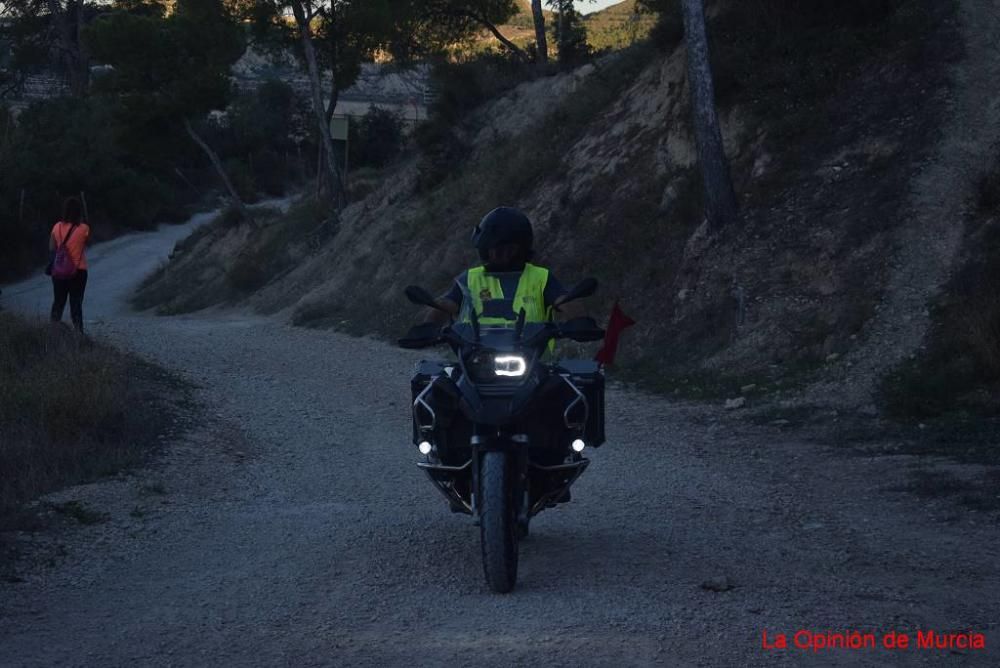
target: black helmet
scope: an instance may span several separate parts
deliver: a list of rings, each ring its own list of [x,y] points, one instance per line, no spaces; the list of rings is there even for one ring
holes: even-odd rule
[[[473,244],[479,252],[481,258],[485,263],[488,259],[489,250],[501,245],[515,243],[523,248],[525,261],[531,258],[533,250],[533,234],[532,225],[528,217],[522,212],[514,208],[506,207],[499,207],[488,213],[475,228],[472,237]]]

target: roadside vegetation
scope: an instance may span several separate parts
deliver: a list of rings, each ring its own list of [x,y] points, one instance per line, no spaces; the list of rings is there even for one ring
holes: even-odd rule
[[[68,98],[36,102],[19,114],[17,123],[0,107],[0,234],[5,240],[0,247],[0,280],[10,280],[44,264],[48,230],[61,213],[62,198],[84,192],[95,241],[105,240],[128,230],[149,229],[160,223],[179,221],[213,204],[221,187],[213,170],[194,144],[164,135],[153,126],[135,127],[135,116],[124,116],[116,100],[97,94],[82,100]],[[237,95],[227,116],[197,124],[200,132],[217,150],[240,195],[251,203],[261,196],[278,196],[314,177],[315,164],[315,142],[307,136],[296,144],[290,138],[301,112],[287,84],[271,81],[255,92]]]
[[[180,383],[154,367],[60,326],[41,325],[0,312],[0,480],[0,530],[16,525],[17,512],[25,503],[56,489],[118,473],[127,467],[139,463],[156,450],[161,438],[176,428],[172,412],[186,402],[186,391]]]
[[[646,40],[658,22],[658,15],[638,0],[624,0],[605,9],[584,16],[582,22],[585,29],[587,42],[592,50],[597,53],[622,49]]]
[[[192,312],[213,306],[236,304],[296,267],[301,262],[320,248],[335,234],[336,229],[319,202],[314,197],[304,196],[286,214],[274,209],[257,209],[252,222],[246,220],[234,209],[228,209],[176,245],[169,262],[145,279],[132,299],[133,307],[142,310],[154,308],[159,315],[173,315]]]

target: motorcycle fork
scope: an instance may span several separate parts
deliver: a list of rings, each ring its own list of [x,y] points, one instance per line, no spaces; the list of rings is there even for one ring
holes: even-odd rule
[[[471,469],[472,481],[470,496],[473,518],[473,525],[480,526],[480,453],[481,437],[478,435],[473,435],[471,441],[471,453],[472,465]]]
[[[528,473],[529,440],[527,434],[515,434],[510,438],[514,446],[511,453],[510,465],[514,466],[514,487],[512,496],[514,500],[517,523],[521,526],[527,526],[529,520],[530,504]]]
[[[508,464],[514,468],[514,487],[512,493],[517,521],[525,525],[529,519],[530,505],[529,488],[527,475],[528,469],[528,450],[529,440],[526,434],[505,435],[501,433],[489,437],[481,434],[474,434],[470,440],[472,464],[472,483],[471,496],[474,526],[478,526],[480,522],[480,509],[479,505],[480,489],[480,453],[487,450],[502,449],[508,453]]]

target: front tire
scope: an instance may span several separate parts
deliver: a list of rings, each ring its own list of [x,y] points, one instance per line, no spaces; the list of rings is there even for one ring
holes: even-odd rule
[[[480,520],[482,556],[485,578],[491,589],[498,593],[508,593],[515,587],[518,561],[517,526],[512,492],[513,473],[510,469],[507,454],[498,450],[482,453],[480,468]]]

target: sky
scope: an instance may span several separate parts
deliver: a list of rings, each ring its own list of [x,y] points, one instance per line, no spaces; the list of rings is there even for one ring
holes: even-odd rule
[[[617,3],[621,2],[623,0],[598,0],[595,2],[591,2],[588,0],[575,0],[575,5],[578,11],[585,14],[600,10]]]

